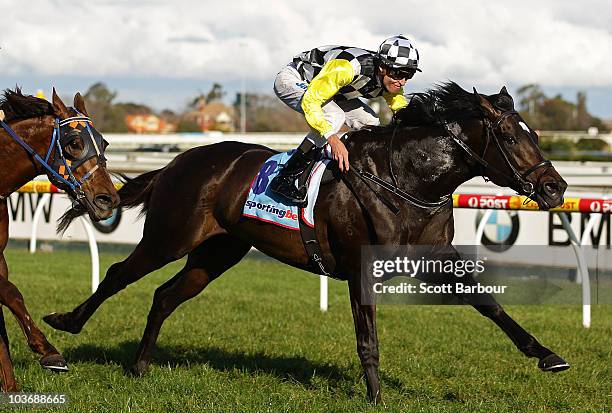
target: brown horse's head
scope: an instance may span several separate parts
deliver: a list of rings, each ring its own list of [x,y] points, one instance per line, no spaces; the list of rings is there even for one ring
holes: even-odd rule
[[[111,217],[114,208],[118,205],[119,199],[116,189],[106,168],[106,160],[104,152],[108,144],[94,127],[86,109],[83,98],[78,92],[74,98],[74,108],[67,108],[53,89],[52,104],[56,119],[54,130],[54,149],[49,162],[56,174],[48,172],[48,176],[55,185],[66,191],[77,204],[75,210],[82,212],[87,212],[92,219],[97,221]]]
[[[485,174],[497,185],[510,187],[522,194],[530,197],[536,201],[540,209],[547,210],[563,204],[563,197],[567,184],[558,173],[549,161],[545,159],[538,145],[538,135],[532,130],[515,110],[512,98],[504,86],[498,94],[485,96],[477,93],[474,88],[475,97],[484,114],[484,147],[482,156],[490,166],[485,168]]]

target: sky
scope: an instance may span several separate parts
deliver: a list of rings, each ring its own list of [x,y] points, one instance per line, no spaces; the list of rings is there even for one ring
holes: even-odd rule
[[[28,94],[41,88],[48,97],[54,85],[62,96],[71,96],[77,91],[85,92],[93,83],[101,81],[118,93],[117,101],[131,101],[146,104],[158,110],[166,108],[181,110],[191,98],[210,89],[213,82],[220,82],[232,99],[244,80],[246,91],[271,94],[275,75],[296,53],[326,44],[350,45],[375,50],[386,37],[402,33],[412,39],[420,53],[422,71],[405,88],[408,92],[424,90],[438,82],[453,80],[469,90],[474,86],[482,93],[496,93],[505,84],[512,93],[525,84],[537,83],[550,95],[560,94],[574,102],[577,91],[586,91],[588,111],[597,116],[612,119],[612,4],[606,1],[515,0],[511,2],[472,0],[452,2],[445,0],[415,1],[411,0],[378,2],[357,0],[296,1],[268,0],[176,0],[172,1],[110,0],[79,2],[60,0],[0,0],[3,17],[0,26],[0,89],[21,85]]]

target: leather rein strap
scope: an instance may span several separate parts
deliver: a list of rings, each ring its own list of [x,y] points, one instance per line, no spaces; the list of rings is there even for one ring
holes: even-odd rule
[[[396,126],[393,131],[389,144],[388,159],[388,166],[389,172],[392,182],[389,182],[369,172],[363,170],[351,164],[351,168],[349,170],[356,174],[377,197],[384,204],[396,215],[399,213],[399,209],[392,202],[379,192],[372,187],[369,182],[371,182],[409,203],[417,207],[425,209],[434,209],[444,206],[452,200],[452,194],[445,195],[437,201],[431,202],[422,200],[399,188],[393,168],[393,164],[392,159],[394,138],[397,132],[398,126]]]

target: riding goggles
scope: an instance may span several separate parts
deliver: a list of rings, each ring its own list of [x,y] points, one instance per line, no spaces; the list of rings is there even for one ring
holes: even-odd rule
[[[387,75],[393,79],[396,80],[406,80],[411,79],[414,75],[416,71],[416,69],[407,69],[391,68],[387,68]]]

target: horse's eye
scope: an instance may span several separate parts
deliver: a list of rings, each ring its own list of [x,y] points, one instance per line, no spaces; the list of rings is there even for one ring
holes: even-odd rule
[[[80,138],[76,138],[72,140],[67,143],[66,148],[71,151],[74,155],[82,149],[82,142]]]
[[[84,148],[84,144],[82,139],[79,135],[72,137],[64,146],[64,150],[66,157],[72,159],[76,159],[81,156]]]

